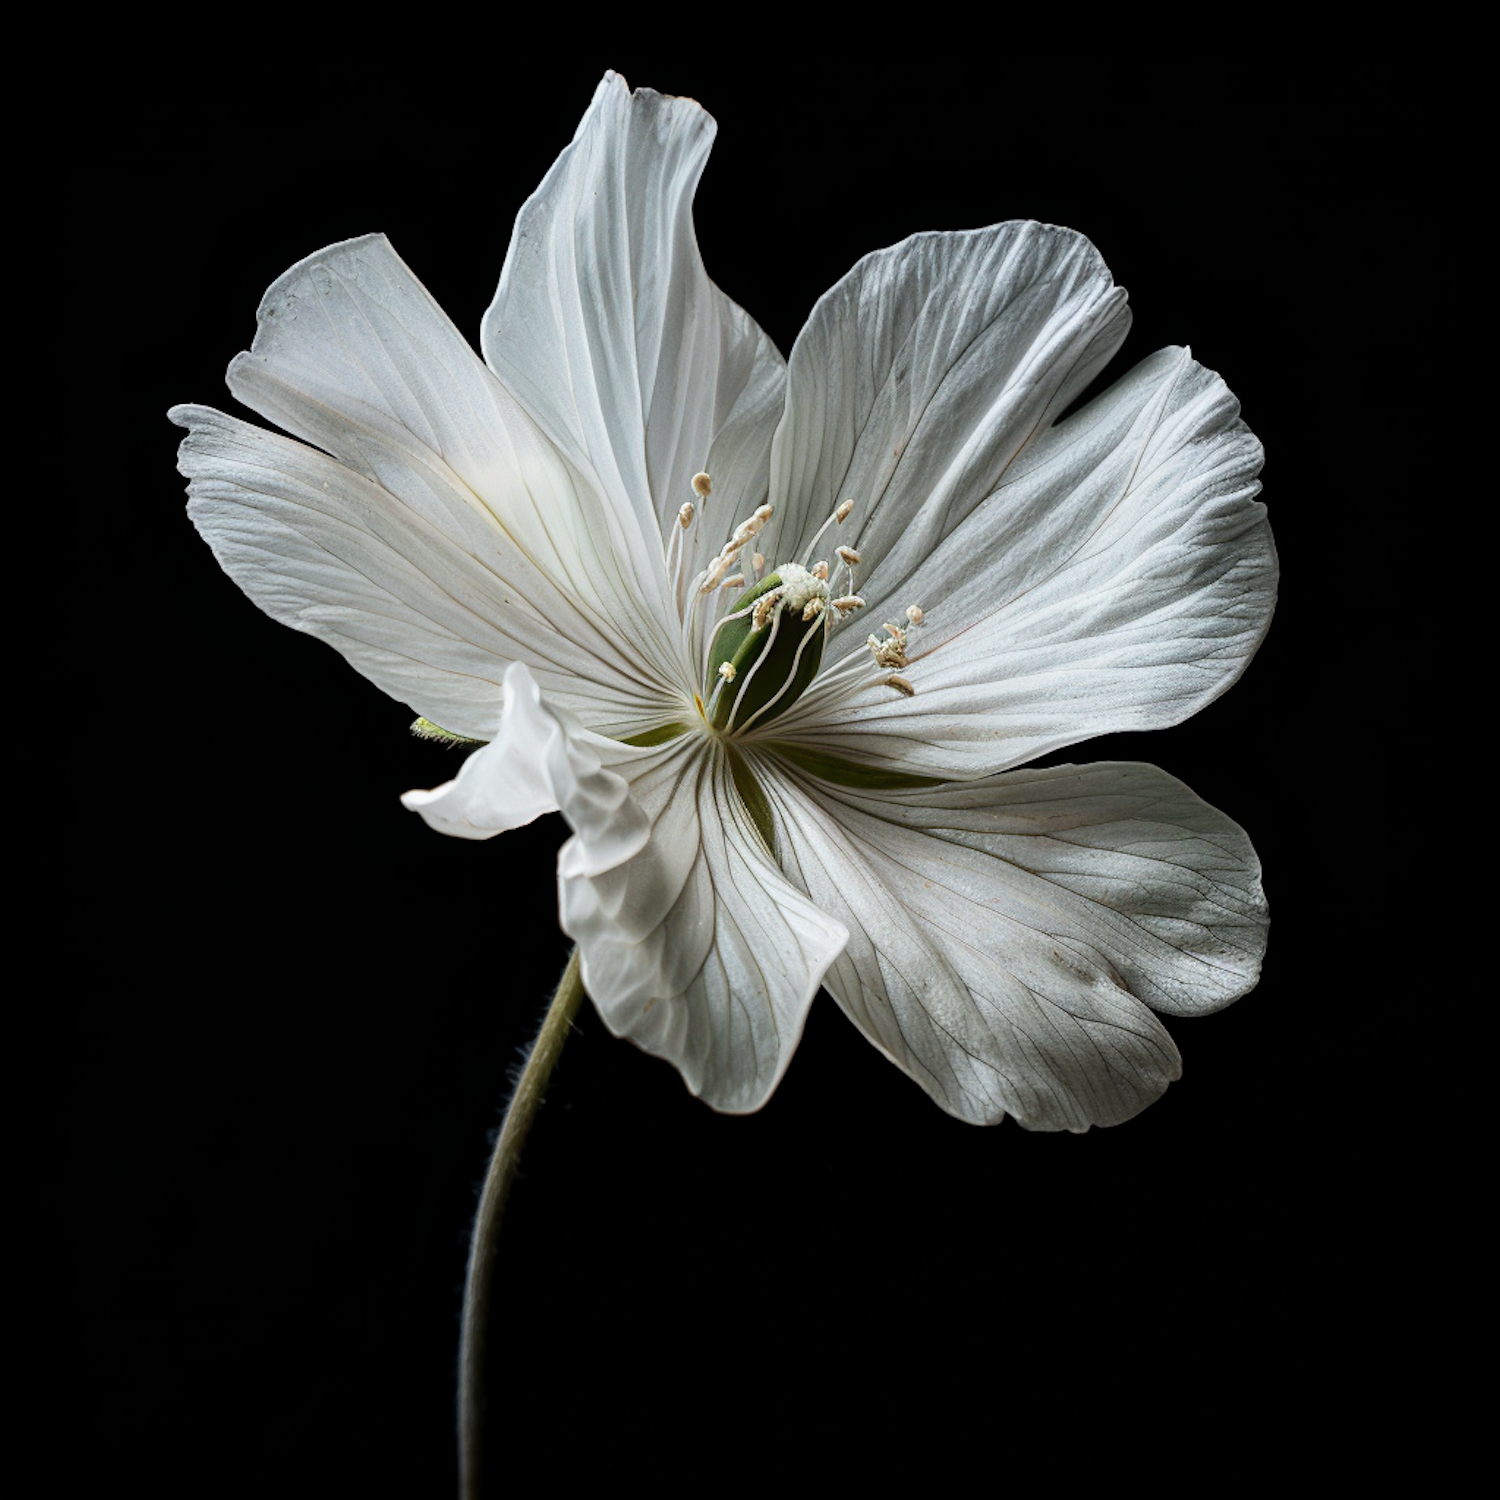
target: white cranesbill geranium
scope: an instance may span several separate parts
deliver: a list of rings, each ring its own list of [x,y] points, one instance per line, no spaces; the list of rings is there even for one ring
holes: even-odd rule
[[[1255,984],[1268,922],[1252,845],[1235,824],[1154,766],[1123,763],[1012,769],[1088,735],[1176,724],[1230,686],[1260,643],[1273,610],[1277,563],[1256,480],[1262,454],[1224,383],[1177,348],[1153,354],[1064,422],[1056,420],[1119,348],[1129,321],[1124,295],[1086,238],[1030,221],[918,236],[865,258],[817,304],[789,359],[704,274],[690,210],[715,127],[696,102],[637,91],[607,75],[569,146],[520,213],[477,357],[381,236],[346,241],[304,259],[266,293],[253,346],[229,366],[231,393],[301,442],[196,405],[176,408],[193,520],[233,579],[270,615],[327,642],[440,733],[483,741],[450,783],[406,798],[436,829],[485,838],[559,807],[574,831],[558,858],[561,924],[578,943],[584,983],[608,1027],[677,1065],[691,1090],[722,1111],[755,1110],[777,1085],[821,985],[872,1043],[958,1118],[1077,1130],[1128,1119],[1179,1075],[1179,1053],[1154,1011],[1183,1016],[1219,1009]]]

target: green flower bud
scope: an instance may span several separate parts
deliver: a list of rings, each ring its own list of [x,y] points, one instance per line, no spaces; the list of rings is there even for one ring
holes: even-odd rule
[[[761,727],[784,712],[801,696],[819,671],[827,627],[828,591],[826,583],[795,563],[784,564],[736,599],[717,631],[711,649],[705,695],[711,703],[711,722],[715,728],[725,732]]]

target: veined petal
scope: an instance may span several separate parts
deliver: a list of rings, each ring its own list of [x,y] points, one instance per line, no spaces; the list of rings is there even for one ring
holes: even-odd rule
[[[1125,298],[1089,241],[1072,230],[1030,222],[1012,222],[970,232],[921,234],[865,258],[819,301],[791,353],[786,414],[773,448],[771,499],[777,510],[766,537],[778,560],[797,557],[833,507],[848,498],[855,507],[848,529],[863,559],[857,582],[872,614],[885,606],[909,574],[996,486],[1018,451],[1081,391],[1118,348],[1130,321]]]
[[[191,431],[180,447],[179,468],[189,480],[189,516],[230,576],[271,617],[334,645],[358,671],[421,715],[460,734],[490,740],[499,725],[499,683],[508,661],[523,661],[584,721],[608,732],[631,733],[662,713],[660,689],[640,673],[617,641],[595,629],[531,573],[532,590],[519,592],[453,537],[387,491],[312,448],[207,408],[178,406],[169,415]],[[559,621],[573,628],[572,640],[557,629]]]
[[[782,408],[785,368],[780,355],[752,319],[715,287],[704,271],[693,226],[692,201],[717,126],[697,102],[630,88],[612,72],[601,83],[575,137],[519,214],[497,294],[483,322],[482,343],[486,360],[562,450],[597,474],[609,496],[634,514],[643,532],[668,538],[681,504],[697,500],[690,481],[705,468],[713,478],[713,496],[687,541],[711,555],[737,521],[765,497],[769,442]]]
[[[954,1115],[981,1124],[1011,1114],[1030,1128],[1078,1130],[1125,1120],[1156,1098],[1180,1072],[1176,1047],[1147,1007],[1182,1015],[1217,1009],[1254,986],[1265,944],[1266,912],[1253,848],[1237,825],[1153,766],[1111,763],[1014,772],[979,783],[913,792],[853,793],[793,775],[771,779],[771,797],[787,829],[783,861],[790,876],[850,929],[850,941],[823,982],[867,1037]]]
[[[227,377],[231,391],[247,405],[381,487],[484,561],[507,592],[524,592],[579,641],[603,633],[630,637],[639,665],[631,675],[667,683],[678,678],[675,620],[669,618],[660,548],[604,499],[592,471],[564,458],[473,351],[382,236],[370,235],[321,249],[278,278],[262,300],[253,347],[232,361]]]
[[[1262,451],[1223,381],[1177,348],[1150,357],[1068,421],[1036,436],[985,503],[906,579],[902,592],[926,612],[908,647],[911,698],[876,686],[840,700],[811,694],[778,724],[778,732],[870,764],[954,779],[977,778],[1096,734],[1179,723],[1224,691],[1242,672],[1270,625],[1278,566],[1264,506],[1257,502]],[[861,649],[835,636],[830,655]]]
[[[562,925],[579,943],[585,986],[612,1032],[677,1065],[689,1089],[717,1109],[735,1113],[753,1111],[765,1103],[786,1069],[827,966],[844,946],[847,931],[786,880],[766,853],[744,810],[721,753],[679,740],[632,782],[632,796],[651,821],[651,839],[634,859],[615,868],[591,873],[581,841],[566,846],[559,861]]]
[[[504,721],[495,742],[472,755],[455,780],[433,791],[408,793],[403,801],[440,831],[485,838],[525,822],[555,804],[575,830],[558,857],[561,926],[578,941],[584,985],[611,1031],[674,1063],[692,1092],[729,1113],[755,1110],[769,1097],[791,1058],[824,972],[845,941],[846,932],[785,879],[766,853],[735,792],[723,752],[694,734],[653,750],[634,750],[587,734],[551,710],[522,666],[507,671]]]

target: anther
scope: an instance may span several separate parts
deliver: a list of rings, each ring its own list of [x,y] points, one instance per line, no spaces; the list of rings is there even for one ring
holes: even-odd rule
[[[758,577],[764,571],[766,560],[764,554],[756,551],[752,556],[752,565]]]
[[[782,590],[778,588],[773,588],[764,595],[756,604],[753,617],[753,627],[758,630],[764,627],[772,612],[780,601]]]
[[[693,488],[700,498],[707,498],[711,492],[711,483],[710,476],[705,472],[699,472],[693,476],[692,483]]]
[[[739,588],[743,588],[745,581],[743,574],[736,574],[724,579],[720,585],[721,589]]]
[[[820,597],[813,597],[804,607],[801,616],[802,622],[810,622],[823,614],[826,608],[826,601]]]
[[[860,563],[861,559],[860,554],[850,547],[842,545],[837,548],[837,554],[848,566],[852,567]]]
[[[762,526],[770,520],[774,513],[774,507],[768,503],[759,507],[755,513],[755,518]]]
[[[912,625],[920,625],[924,617],[924,613],[922,609],[915,605],[907,607],[905,613],[908,620]]]
[[[690,527],[694,514],[694,506],[688,501],[680,507],[678,514],[678,521],[684,529]]]
[[[838,524],[842,524],[847,518],[854,508],[854,501],[851,499],[846,499],[836,508],[835,515],[835,519]]]
[[[855,595],[848,595],[832,600],[833,607],[842,613],[846,613],[864,607],[866,602],[862,597]]]
[[[810,571],[813,577],[825,582],[828,575],[828,566],[826,561],[818,561]]]
[[[903,677],[896,675],[892,675],[884,679],[884,684],[898,690],[903,696],[910,697],[914,696],[915,690],[913,685]]]
[[[903,629],[899,627],[886,622],[883,627],[894,639],[904,644],[905,640],[905,633]]]
[[[719,666],[718,675],[726,682],[732,682],[737,675],[735,666],[730,661],[725,661]]]
[[[887,669],[907,666],[905,633],[888,625],[887,630],[892,632],[892,638],[884,640],[872,634],[867,639],[867,645],[873,654],[878,665]]]

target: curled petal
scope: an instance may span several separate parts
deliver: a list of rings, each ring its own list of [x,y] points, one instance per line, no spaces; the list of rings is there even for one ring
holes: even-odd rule
[[[769,1097],[789,1062],[822,976],[847,934],[779,873],[743,808],[722,753],[696,736],[684,736],[657,750],[632,750],[588,734],[551,710],[523,666],[507,671],[504,719],[495,742],[471,756],[455,780],[431,792],[408,793],[404,801],[442,832],[486,838],[557,806],[575,831],[558,856],[561,925],[578,942],[585,986],[610,1029],[676,1065],[691,1091],[722,1111],[756,1110]]]

